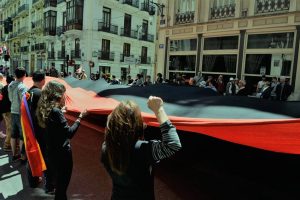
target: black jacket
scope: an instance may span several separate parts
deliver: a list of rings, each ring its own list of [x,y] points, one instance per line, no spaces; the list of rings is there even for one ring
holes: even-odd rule
[[[10,110],[11,106],[11,103],[8,96],[8,85],[7,85],[3,87],[2,90],[2,94],[3,98],[0,102],[0,113],[6,113],[12,111]]]

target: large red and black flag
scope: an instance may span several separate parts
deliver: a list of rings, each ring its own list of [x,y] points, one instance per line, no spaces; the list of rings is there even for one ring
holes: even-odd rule
[[[68,78],[64,79],[56,79],[67,87],[67,107],[69,111],[78,112],[86,107],[91,114],[102,116],[106,116],[117,106],[120,101],[130,99],[136,101],[141,108],[145,122],[150,126],[158,127],[156,118],[147,107],[147,98],[151,95],[162,97],[165,103],[165,108],[171,120],[178,130],[186,131],[205,135],[222,140],[243,145],[275,152],[279,152],[291,154],[300,154],[300,102],[282,102],[246,97],[230,96],[219,96],[210,89],[205,89],[197,87],[165,85],[166,84],[143,87],[130,87],[122,85],[109,85],[103,80],[94,81],[88,80],[80,81],[73,78]],[[29,78],[24,82],[29,86],[32,84]],[[104,122],[97,125],[105,126]],[[52,78],[47,77],[47,81],[52,80]]]

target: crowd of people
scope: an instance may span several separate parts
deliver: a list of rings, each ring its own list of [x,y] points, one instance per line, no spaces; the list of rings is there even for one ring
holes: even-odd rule
[[[71,145],[70,140],[74,137],[83,118],[87,115],[87,109],[83,110],[71,126],[68,123],[64,115],[65,109],[66,87],[58,81],[53,80],[45,84],[45,72],[37,71],[32,74],[33,85],[29,90],[23,82],[26,76],[25,68],[19,67],[15,70],[15,76],[10,75],[6,76],[6,84],[3,83],[3,75],[0,73],[0,87],[1,91],[0,106],[1,115],[4,119],[6,129],[5,134],[4,150],[8,152],[12,151],[11,162],[21,161],[23,163],[27,163],[27,175],[31,187],[37,187],[42,177],[32,177],[31,169],[26,157],[26,148],[23,141],[23,136],[26,134],[21,125],[21,104],[22,100],[27,101],[28,106],[31,118],[35,137],[39,145],[47,167],[43,177],[45,192],[49,194],[54,194],[54,200],[66,200],[68,186],[71,179],[73,165]],[[104,143],[102,145],[101,161],[112,179],[113,184],[112,195],[112,199],[154,199],[154,179],[152,167],[156,163],[161,160],[172,156],[181,149],[181,144],[176,129],[170,121],[164,109],[162,99],[151,95],[148,100],[148,106],[153,112],[159,122],[162,136],[160,140],[145,141],[144,134],[145,124],[143,120],[139,106],[132,101],[121,102],[111,113],[108,117]],[[117,84],[115,77],[111,80]],[[136,84],[137,80],[131,83]]]

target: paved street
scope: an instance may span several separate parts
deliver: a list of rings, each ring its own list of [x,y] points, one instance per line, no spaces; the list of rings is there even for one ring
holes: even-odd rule
[[[274,199],[283,200],[281,199],[300,200],[299,183],[300,174],[299,171],[300,161],[298,156],[279,154],[254,149],[220,141],[204,136],[185,133],[181,133],[181,138],[183,145],[183,149],[176,158],[161,162],[156,169],[155,188],[156,200],[194,200],[235,199],[239,200]],[[101,164],[99,160],[100,145],[103,140],[103,134],[82,125],[77,134],[72,141],[74,165],[72,177],[68,191],[69,200],[109,200],[112,186],[110,178]],[[9,162],[10,154],[7,154],[0,148],[0,200],[52,200],[53,196],[45,194],[41,184],[39,188],[33,189],[29,188],[26,177],[24,164]],[[3,143],[2,138],[0,142]]]

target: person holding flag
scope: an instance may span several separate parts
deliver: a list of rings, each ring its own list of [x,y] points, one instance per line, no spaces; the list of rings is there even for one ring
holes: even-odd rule
[[[37,71],[32,74],[33,86],[27,91],[26,101],[28,109],[29,110],[33,129],[32,132],[34,135],[33,141],[35,139],[37,140],[30,143],[38,143],[40,148],[41,153],[44,160],[46,162],[47,170],[44,170],[44,180],[45,192],[50,194],[54,193],[53,176],[51,165],[49,161],[46,145],[45,133],[45,129],[39,126],[37,121],[36,112],[37,105],[40,98],[42,89],[45,83],[45,72]],[[39,176],[34,172],[32,173],[33,170],[38,169],[42,169],[41,165],[42,165],[40,154],[35,155],[34,161],[39,160],[38,162],[32,163],[32,158],[29,158],[30,154],[27,153],[28,160],[27,169],[27,174],[29,185],[34,188],[38,186],[39,182]],[[26,139],[30,138],[25,134],[30,134],[27,130],[23,129],[24,137]],[[27,152],[32,150],[30,146],[26,147]],[[36,173],[41,174],[41,170]],[[22,120],[24,116],[22,111]]]
[[[67,120],[63,113],[64,106],[65,108],[66,89],[64,85],[57,81],[49,81],[46,85],[42,91],[42,93],[38,103],[37,111],[36,113],[39,125],[45,129],[46,138],[46,142],[48,150],[50,163],[53,164],[53,171],[55,178],[55,184],[56,188],[55,193],[55,200],[67,200],[67,189],[71,178],[73,165],[72,153],[70,141],[73,137],[77,131],[79,127],[81,119],[87,115],[86,109],[82,112],[72,126],[69,126]]]

